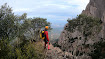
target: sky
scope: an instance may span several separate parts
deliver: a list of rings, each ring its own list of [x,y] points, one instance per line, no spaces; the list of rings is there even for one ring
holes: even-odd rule
[[[0,6],[4,4],[5,3],[6,3],[11,7],[12,7],[14,14],[18,15],[22,15],[23,13],[27,13],[27,17],[29,18],[32,17],[30,18],[36,17],[47,18],[47,21],[53,23],[51,24],[53,28],[64,27],[64,26],[67,22],[67,19],[70,18],[70,19],[74,18],[78,15],[81,14],[82,10],[85,10],[86,6],[89,2],[89,0],[0,0]]]

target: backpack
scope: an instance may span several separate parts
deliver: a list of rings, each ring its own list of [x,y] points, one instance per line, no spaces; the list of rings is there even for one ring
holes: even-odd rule
[[[45,39],[44,31],[45,33],[44,29],[42,32],[41,30],[40,37],[41,39]]]

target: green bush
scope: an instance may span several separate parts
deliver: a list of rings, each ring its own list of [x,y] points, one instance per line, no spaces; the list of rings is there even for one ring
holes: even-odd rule
[[[13,15],[15,14],[13,13],[11,8],[6,4],[8,3],[5,3],[5,4],[1,6],[0,11],[0,59],[43,59],[44,57],[44,50],[42,49],[43,45],[39,42],[38,43],[39,39],[39,31],[40,29],[45,27],[46,25],[50,26],[50,24],[51,23],[47,22],[47,19],[41,18],[27,18],[27,13],[22,14],[21,16],[17,15]],[[33,43],[29,41],[31,41],[34,40],[37,42]],[[20,22],[23,21],[22,23]],[[35,44],[36,43],[38,44]]]
[[[17,58],[18,59],[43,59],[44,57],[44,50],[38,47],[40,45],[36,45],[29,43],[28,45],[24,45],[24,47],[20,48],[16,48],[15,51]],[[41,45],[40,47],[42,47]],[[39,43],[38,42],[38,44],[39,44]]]
[[[102,28],[101,23],[102,25],[102,23],[101,19],[95,18],[89,16],[83,15],[82,14],[80,15],[74,19],[70,20],[68,20],[69,26],[65,28],[67,30],[71,32],[74,32],[76,29],[76,27],[78,31],[82,33],[83,33],[84,37],[85,36],[93,35],[99,33]],[[92,33],[95,32],[97,33]]]
[[[37,44],[28,42],[26,43],[27,42],[23,42],[20,44],[17,45],[19,46],[14,47],[8,43],[8,40],[0,40],[0,59],[8,59],[6,58],[11,59],[43,59],[45,55],[44,52],[43,48],[42,50],[43,46],[41,42],[37,42]],[[22,44],[25,43],[24,45],[20,46]]]

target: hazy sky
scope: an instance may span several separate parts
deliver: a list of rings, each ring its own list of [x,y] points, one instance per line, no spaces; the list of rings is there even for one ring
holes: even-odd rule
[[[11,7],[12,7],[14,13],[20,15],[24,13],[27,13],[27,17],[40,17],[47,18],[49,22],[51,22],[53,27],[62,27],[67,23],[67,19],[70,18],[74,18],[79,14],[86,8],[86,6],[89,2],[89,0],[0,0],[0,6],[4,4],[5,3],[6,3]]]

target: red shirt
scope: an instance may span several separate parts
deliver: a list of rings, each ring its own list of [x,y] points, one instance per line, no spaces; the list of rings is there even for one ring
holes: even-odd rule
[[[47,40],[49,41],[48,32],[49,31],[45,31],[44,34],[45,35]]]

